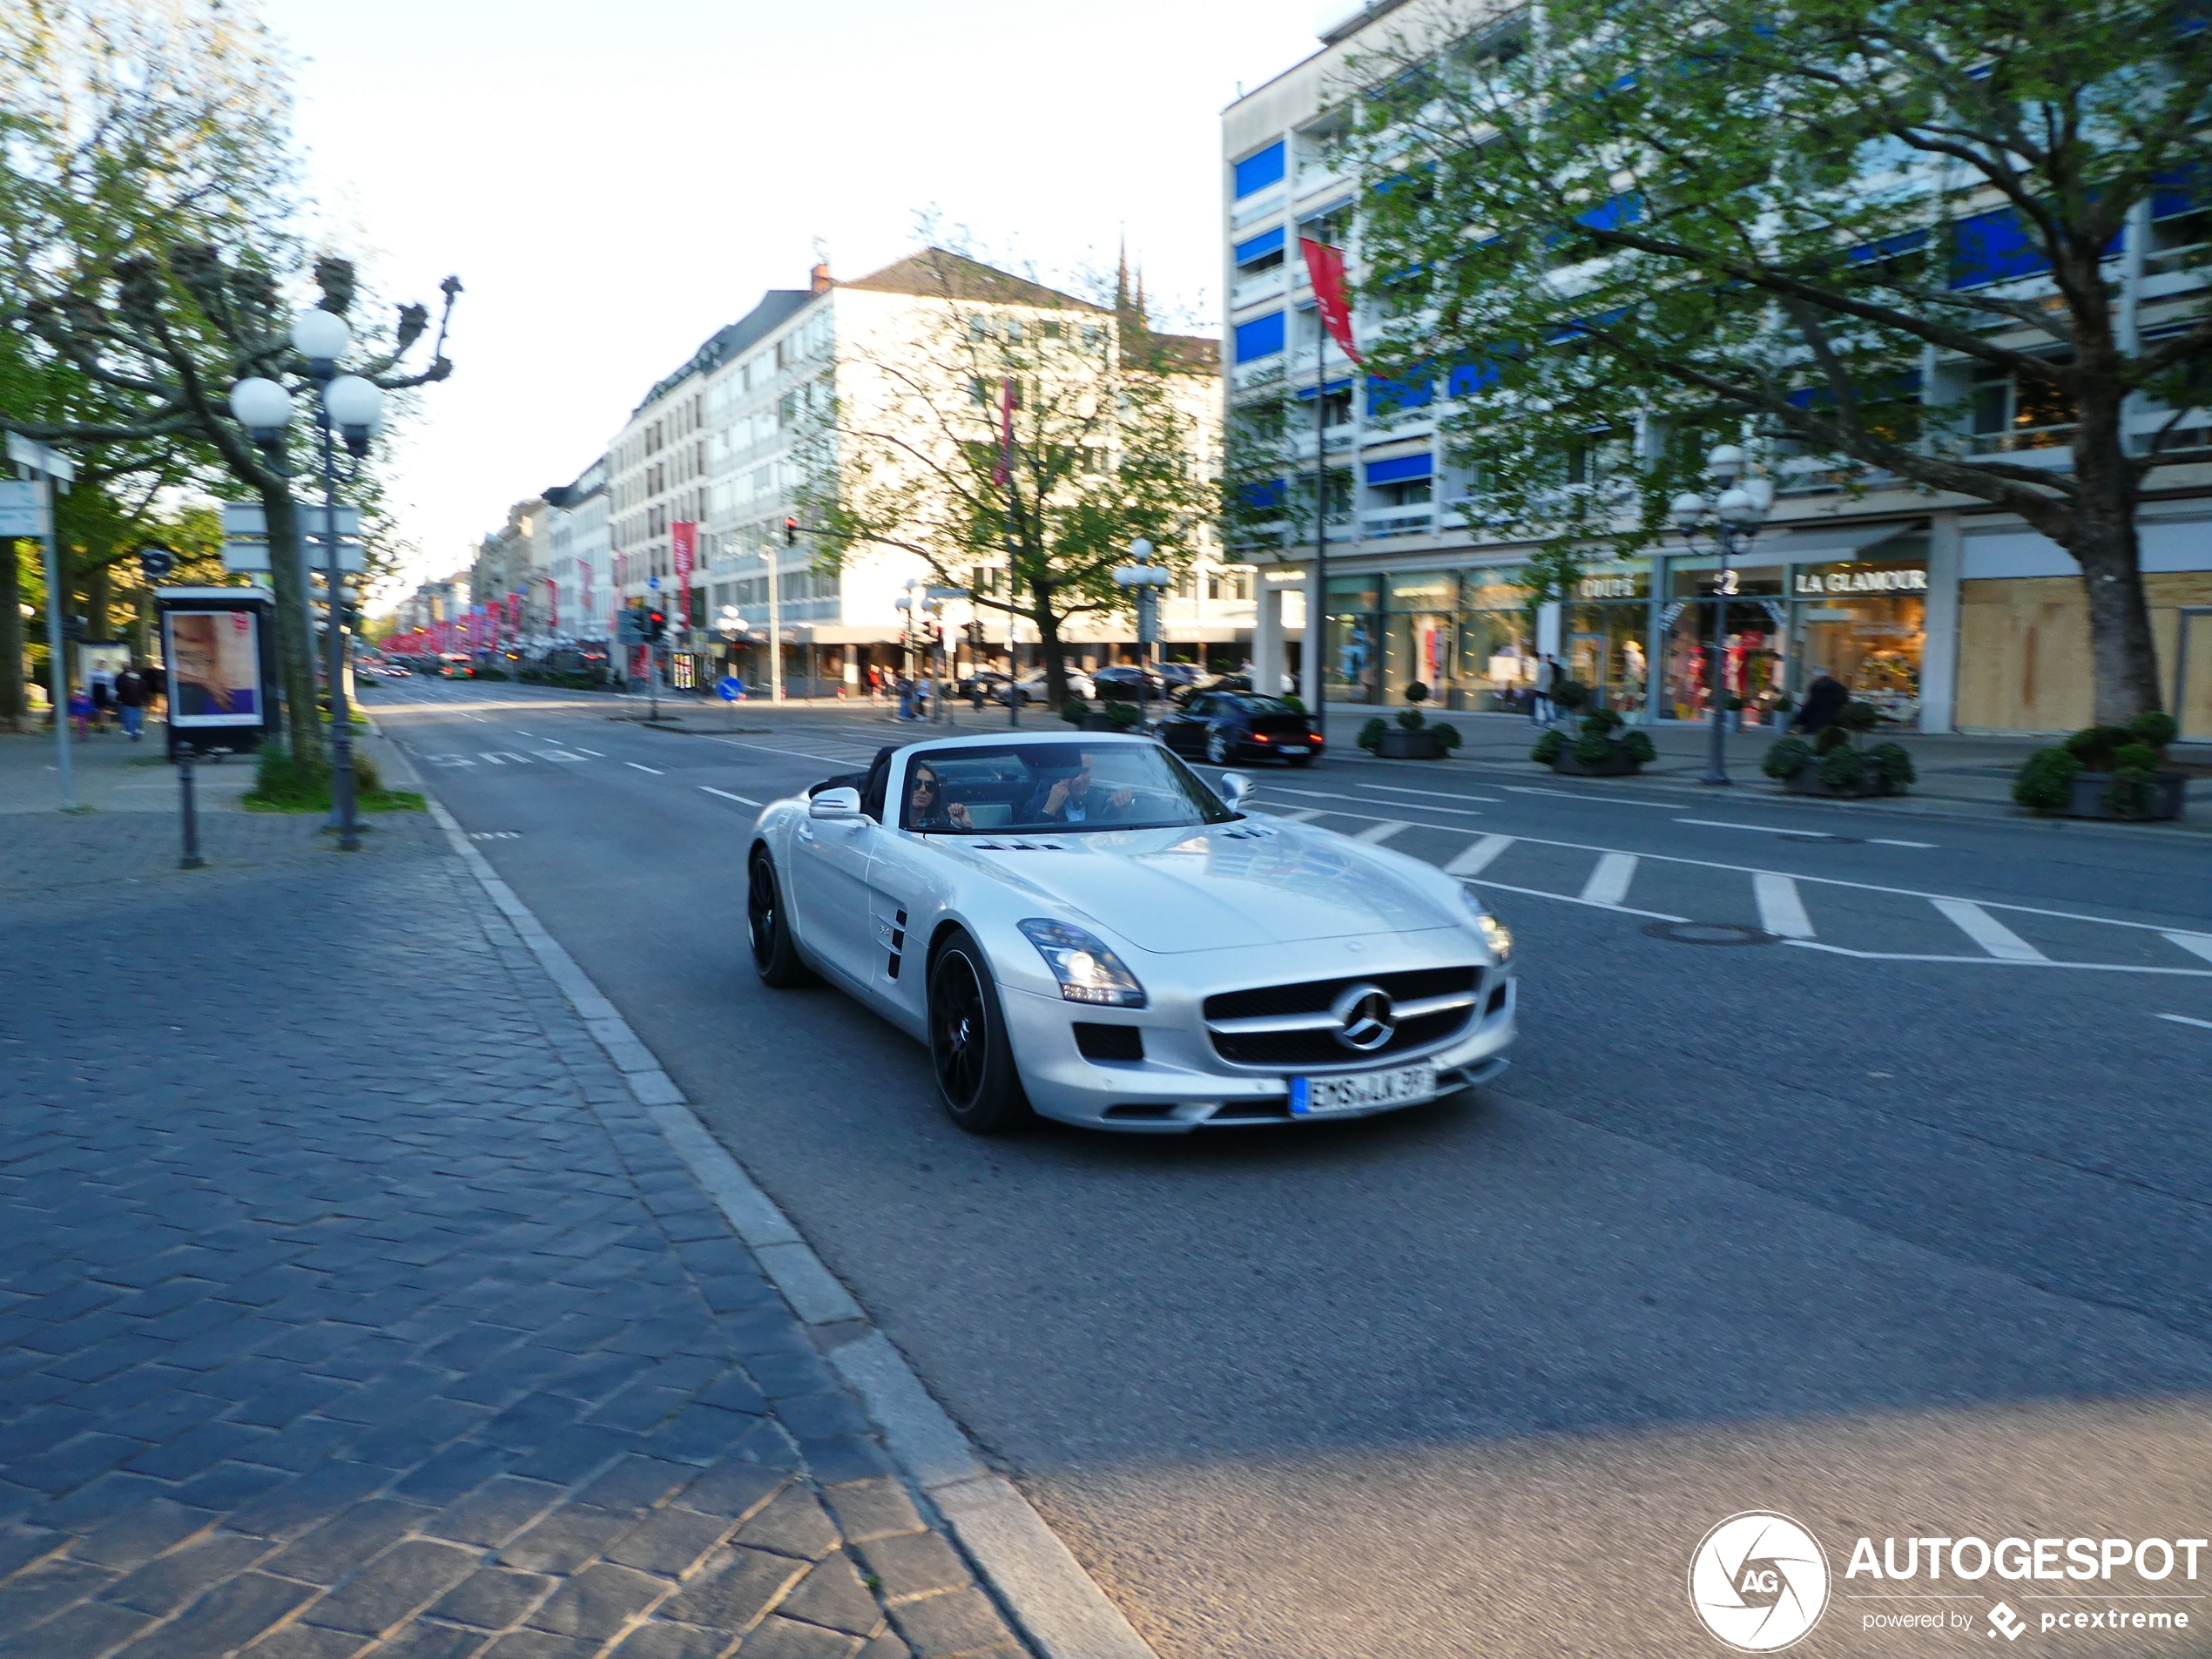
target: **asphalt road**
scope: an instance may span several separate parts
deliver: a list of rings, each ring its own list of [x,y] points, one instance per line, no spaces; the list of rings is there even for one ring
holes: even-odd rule
[[[1772,1507],[1808,1525],[1840,1568],[1858,1534],[2204,1536],[2212,1520],[2212,856],[2181,839],[1787,806],[1746,791],[1710,799],[1548,786],[1542,774],[1351,760],[1264,774],[1258,802],[1440,862],[1472,860],[1521,944],[1521,1042],[1500,1087],[1379,1120],[1162,1141],[1055,1128],[988,1143],[961,1135],[935,1106],[922,1050],[833,991],[761,988],[744,948],[743,860],[756,805],[865,760],[890,726],[768,713],[735,737],[680,736],[609,718],[611,704],[504,687],[415,684],[377,694],[375,711],[496,867],[615,1001],[723,1137],[1164,1657],[1722,1652],[1691,1618],[1683,1572],[1701,1534],[1731,1512]],[[1866,1629],[1860,1577],[1797,1652],[1887,1654],[1952,1637]],[[2034,1633],[2006,1651],[2204,1652],[2197,1635],[2059,1638]],[[2078,1585],[1950,1585],[1973,1634],[2000,1592],[2030,1617]],[[1670,917],[1792,935],[1797,942],[1703,945],[1663,936]]]

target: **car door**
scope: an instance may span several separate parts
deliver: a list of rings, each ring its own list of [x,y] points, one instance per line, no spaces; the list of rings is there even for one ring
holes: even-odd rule
[[[799,819],[792,833],[789,902],[798,920],[798,936],[811,957],[853,986],[864,989],[869,985],[873,947],[867,873],[884,830],[872,819],[864,816],[847,819]]]
[[[927,1015],[926,948],[931,916],[938,907],[937,888],[941,883],[932,879],[935,860],[926,838],[894,829],[881,831],[870,867],[868,901],[871,917],[870,992],[890,1015],[912,1031],[921,1031]]]
[[[1203,750],[1204,732],[1217,699],[1210,695],[1203,695],[1191,699],[1165,724],[1169,746],[1177,752],[1190,755],[1200,753]]]

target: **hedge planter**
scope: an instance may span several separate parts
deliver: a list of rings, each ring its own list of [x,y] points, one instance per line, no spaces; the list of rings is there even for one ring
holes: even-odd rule
[[[1573,745],[1561,746],[1550,763],[1554,772],[1562,774],[1607,777],[1636,773],[1642,762],[1620,745],[1615,745],[1612,753],[1598,763],[1586,763],[1576,757]]]
[[[2114,773],[2080,772],[2071,779],[2071,799],[2060,815],[2083,819],[2130,821],[2151,821],[2177,819],[2183,815],[2186,772],[2161,771],[2151,773],[2152,783],[2146,812],[2123,813],[2114,810],[2106,799],[2114,781]]]
[[[1443,752],[1438,745],[1434,732],[1427,727],[1406,728],[1393,725],[1380,734],[1374,752],[1379,758],[1408,759],[1432,759],[1442,758]]]
[[[1837,786],[1821,780],[1817,765],[1809,765],[1784,780],[1785,792],[1830,798],[1851,799],[1873,797],[1905,792],[1892,787],[1885,777],[1870,774],[1854,785]]]
[[[1096,732],[1118,732],[1123,729],[1121,725],[1104,714],[1089,713],[1082,718],[1079,727],[1080,731]]]

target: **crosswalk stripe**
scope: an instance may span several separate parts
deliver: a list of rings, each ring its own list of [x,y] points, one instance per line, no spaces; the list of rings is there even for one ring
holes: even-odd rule
[[[1464,878],[1479,874],[1514,844],[1516,837],[1492,834],[1481,837],[1448,861],[1443,867],[1446,873]]]
[[[2161,936],[2181,948],[2208,961],[2212,961],[2212,936],[2182,932],[2167,932]]]
[[[1773,873],[1759,873],[1754,877],[1754,889],[1763,929],[1784,938],[1811,939],[1816,936],[1795,881],[1789,876]]]
[[[1973,902],[1952,899],[1932,899],[1933,907],[1993,957],[2006,961],[2040,961],[2048,960],[2047,956]]]
[[[1291,809],[1288,810],[1271,809],[1273,816],[1298,822],[1305,822],[1317,819],[1322,815],[1317,809]]]
[[[711,786],[701,786],[704,792],[743,805],[759,806],[762,803],[746,797]]]
[[[1371,843],[1379,843],[1386,841],[1408,826],[1404,821],[1385,819],[1375,823],[1357,833],[1354,839]]]
[[[1621,906],[1624,903],[1639,860],[1635,855],[1608,852],[1602,856],[1579,896],[1585,903],[1612,907]]]
[[[636,769],[657,775],[662,775],[662,770],[632,761],[624,763]]]

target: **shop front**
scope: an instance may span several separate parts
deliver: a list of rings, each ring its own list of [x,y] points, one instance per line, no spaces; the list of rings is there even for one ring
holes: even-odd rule
[[[1493,711],[1520,711],[1526,707],[1539,659],[1526,592],[1508,579],[1511,571],[1494,567],[1461,571],[1459,637],[1460,673],[1448,705],[1453,708]]]
[[[1321,670],[1327,700],[1342,703],[1372,703],[1380,699],[1380,655],[1378,644],[1383,631],[1380,579],[1374,576],[1330,577],[1325,602]]]
[[[1913,730],[1919,725],[1927,593],[1927,562],[1922,558],[1796,566],[1791,575],[1794,630],[1804,685],[1824,671],[1847,686],[1853,699],[1873,705],[1883,724]]]
[[[1384,624],[1383,701],[1402,702],[1406,686],[1416,682],[1426,687],[1431,700],[1453,707],[1457,664],[1453,647],[1459,609],[1459,572],[1449,570],[1392,575],[1386,578]]]
[[[1428,700],[1444,708],[1487,711],[1514,707],[1533,678],[1536,657],[1526,594],[1497,567],[1332,577],[1329,583],[1323,664],[1328,698],[1333,702],[1395,705],[1403,702],[1407,686],[1418,683],[1427,688]]]
[[[1647,640],[1649,630],[1650,570],[1647,562],[1603,566],[1587,572],[1577,583],[1572,601],[1563,607],[1561,660],[1571,679],[1593,690],[1595,707],[1629,715],[1641,715],[1645,708],[1648,682]]]

